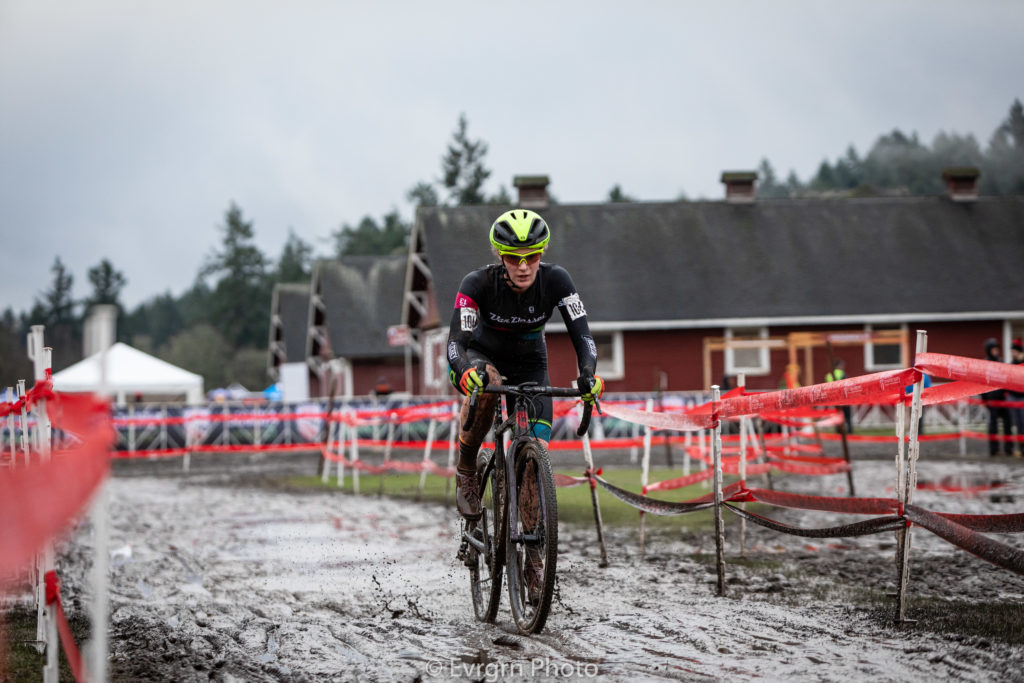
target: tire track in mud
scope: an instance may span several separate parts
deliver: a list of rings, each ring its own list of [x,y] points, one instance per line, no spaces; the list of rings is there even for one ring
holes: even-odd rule
[[[895,628],[864,608],[849,607],[849,595],[865,586],[884,591],[895,577],[891,536],[842,541],[810,551],[802,540],[747,526],[751,565],[729,564],[727,598],[716,598],[711,538],[664,532],[649,536],[646,557],[638,556],[636,529],[608,529],[610,568],[598,569],[592,529],[562,526],[556,601],[543,634],[521,637],[511,623],[505,598],[495,626],[473,620],[466,571],[455,559],[458,526],[453,511],[441,507],[327,492],[297,494],[193,479],[135,477],[112,479],[112,674],[121,680],[405,680],[439,678],[486,678],[489,672],[526,677],[533,673],[595,672],[606,680],[796,679],[801,680],[984,678],[1018,674],[1024,664],[1022,648]],[[919,530],[915,537],[911,590],[938,597],[1006,595],[1024,597],[1024,578],[995,570]],[[67,551],[67,594],[81,594],[91,551],[74,542]],[[957,512],[993,512],[988,500],[966,501]],[[794,511],[777,511],[791,523],[807,519]],[[949,503],[936,494],[933,503]],[[815,513],[815,525],[827,515]]]

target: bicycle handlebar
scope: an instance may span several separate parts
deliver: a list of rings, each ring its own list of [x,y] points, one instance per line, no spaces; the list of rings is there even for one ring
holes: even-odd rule
[[[487,393],[526,396],[537,396],[546,395],[554,397],[564,397],[577,398],[582,395],[578,388],[567,388],[547,386],[539,386],[531,382],[518,385],[491,385],[480,388],[474,388],[470,396],[466,419],[461,427],[467,432],[474,419],[480,392]],[[596,398],[593,404],[585,403],[582,417],[576,435],[582,437],[588,430],[593,408],[597,403]],[[597,410],[600,414],[600,406]]]

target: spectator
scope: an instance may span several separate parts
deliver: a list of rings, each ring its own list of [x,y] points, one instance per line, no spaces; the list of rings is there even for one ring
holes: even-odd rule
[[[838,381],[846,378],[845,367],[845,363],[841,358],[836,358],[833,362],[833,368],[825,377],[826,382]],[[844,424],[846,433],[850,435],[853,431],[852,426],[852,416],[851,405],[840,406],[844,416]]]
[[[779,384],[779,389],[792,389],[799,388],[801,385],[799,381],[799,375],[800,365],[793,363],[787,365],[782,378]]]
[[[985,403],[989,413],[988,429],[989,449],[990,456],[996,456],[1004,453],[1008,455],[1011,451],[1011,442],[1005,438],[1012,434],[1010,409],[1005,406],[1006,397],[1006,391],[1000,387],[981,395],[981,400]],[[995,338],[989,338],[985,343],[985,359],[994,362],[1002,362],[1001,351],[999,344]],[[1003,439],[999,438],[998,434],[1000,421],[1002,423]]]
[[[380,376],[376,382],[373,391],[374,395],[380,398],[386,397],[393,393],[393,390],[390,383],[385,376]]]
[[[1016,431],[1016,440],[1013,446],[1013,455],[1021,458],[1024,438],[1024,393],[1010,391],[1007,397],[1012,401],[1023,404],[1010,408],[1011,415]],[[1011,348],[1011,363],[1018,365],[1024,364],[1024,345],[1021,338],[1014,338]]]

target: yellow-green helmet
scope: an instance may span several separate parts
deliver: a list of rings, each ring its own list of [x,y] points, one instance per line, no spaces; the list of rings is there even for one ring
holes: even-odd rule
[[[490,241],[493,247],[500,253],[515,249],[545,249],[550,239],[550,230],[542,217],[533,211],[521,209],[514,209],[500,215],[495,221],[490,230]]]

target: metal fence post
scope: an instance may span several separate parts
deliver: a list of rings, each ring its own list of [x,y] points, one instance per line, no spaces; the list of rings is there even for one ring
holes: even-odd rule
[[[713,432],[712,443],[714,470],[713,476],[714,482],[714,508],[717,568],[718,579],[717,584],[718,596],[725,596],[724,523],[722,517],[722,505],[723,501],[722,486],[722,455],[721,422],[717,417],[720,390],[718,384],[711,387],[712,393],[712,415],[715,420],[715,427]]]

